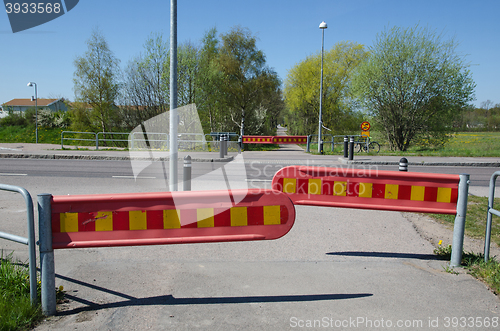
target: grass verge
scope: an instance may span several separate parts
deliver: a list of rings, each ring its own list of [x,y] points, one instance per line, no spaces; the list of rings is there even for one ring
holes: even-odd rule
[[[15,330],[24,330],[32,327],[43,318],[40,305],[32,306],[30,300],[29,270],[25,264],[13,262],[11,254],[4,258],[2,253],[0,260],[0,331]],[[38,293],[40,301],[40,285],[38,285]]]
[[[484,282],[498,295],[500,294],[500,263],[494,258],[490,258],[488,262],[484,262],[484,255],[470,252],[463,252],[462,264],[468,273]],[[488,197],[468,196],[468,202],[465,229],[465,233],[470,237],[484,239],[487,213]],[[492,220],[492,225],[491,242],[500,245],[500,218],[493,215]],[[455,217],[454,215],[431,214],[429,216],[439,222],[453,224]],[[434,252],[445,259],[449,260],[451,256],[451,246],[445,247],[439,246]],[[500,208],[500,198],[496,198],[493,207]],[[453,273],[453,269],[449,268],[446,270]]]
[[[426,156],[449,157],[500,157],[500,132],[461,132],[453,134],[450,140],[442,147],[433,147],[425,145],[413,146],[404,152],[400,151],[391,151],[387,143],[380,132],[374,132],[372,140],[380,143],[381,148],[379,153],[369,153],[369,155],[380,155],[405,157],[410,156]],[[343,155],[343,144],[336,144],[332,152],[330,143],[324,143],[324,151],[326,155]],[[312,143],[310,149],[312,154],[317,154],[317,143]],[[363,151],[354,155],[366,155]],[[305,150],[306,145],[302,145]]]
[[[469,195],[468,200],[465,228],[465,233],[470,237],[484,239],[485,234],[487,214],[488,198],[486,197],[479,197]],[[493,214],[492,221],[491,242],[493,242],[500,246],[500,218],[494,215]],[[442,223],[454,224],[455,215],[429,214],[430,217]],[[500,209],[500,198],[495,198],[493,206],[496,209]]]
[[[479,254],[464,252],[462,258],[462,266],[474,277],[482,281],[489,286],[496,295],[500,295],[500,263],[493,258],[491,258],[485,263],[483,254]],[[448,261],[451,257],[451,244],[447,247],[439,247],[435,249],[434,253]],[[456,273],[453,269],[447,268],[446,270],[451,273]]]

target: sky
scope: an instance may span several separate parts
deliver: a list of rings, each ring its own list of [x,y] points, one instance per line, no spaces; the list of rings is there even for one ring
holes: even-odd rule
[[[318,26],[323,20],[328,24],[324,39],[325,50],[342,41],[352,41],[370,47],[379,33],[394,26],[413,27],[418,24],[444,34],[445,39],[455,38],[459,43],[458,52],[466,57],[476,85],[474,105],[478,106],[487,99],[500,104],[500,24],[497,17],[500,12],[500,0],[417,0],[266,0],[238,1],[177,0],[178,44],[189,42],[201,45],[201,39],[208,30],[215,27],[219,33],[226,33],[236,26],[247,28],[257,39],[257,47],[266,54],[267,65],[275,70],[282,80],[286,79],[289,70],[308,56],[321,51],[321,31]],[[33,87],[26,86],[29,81],[37,83],[38,97],[75,99],[73,88],[74,59],[87,51],[86,42],[95,28],[99,28],[106,39],[112,52],[120,61],[121,68],[125,68],[129,61],[143,52],[144,43],[152,33],[162,33],[166,41],[170,34],[170,1],[166,0],[103,0],[81,0],[71,11],[51,21],[28,30],[13,33],[6,12],[0,13],[0,104],[15,98],[30,98],[34,93]]]

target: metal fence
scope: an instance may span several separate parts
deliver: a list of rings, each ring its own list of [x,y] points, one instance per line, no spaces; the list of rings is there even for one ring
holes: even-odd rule
[[[73,141],[74,142],[82,142],[88,147],[90,141],[97,151],[104,144],[109,146],[109,142],[115,147],[127,147],[134,150],[148,149],[161,150],[169,150],[169,143],[170,139],[168,133],[148,132],[145,134],[141,132],[99,132],[95,133],[91,132],[63,131],[61,134],[61,148],[64,149],[65,142]],[[204,134],[190,133],[182,133],[178,135],[178,146],[179,150],[190,151],[207,151],[209,148]],[[217,150],[219,143],[217,140]]]
[[[37,301],[37,286],[36,263],[36,246],[35,242],[34,219],[34,215],[33,202],[31,196],[27,190],[21,187],[10,185],[0,184],[0,190],[15,192],[20,193],[23,197],[26,203],[28,234],[28,238],[23,237],[3,232],[0,232],[0,238],[9,240],[26,245],[28,245],[29,253],[29,266],[30,288],[30,299],[33,306]]]

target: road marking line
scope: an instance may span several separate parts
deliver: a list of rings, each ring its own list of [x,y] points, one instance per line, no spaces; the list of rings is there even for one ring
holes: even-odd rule
[[[138,179],[156,179],[156,177],[152,177],[140,176],[136,177],[132,176],[112,176],[112,178],[122,178],[135,179],[133,178]]]
[[[23,174],[9,173],[0,173],[0,176],[27,176],[27,174]]]

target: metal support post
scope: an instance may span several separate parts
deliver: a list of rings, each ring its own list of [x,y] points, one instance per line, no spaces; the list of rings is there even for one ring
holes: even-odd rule
[[[349,158],[347,159],[352,160],[353,160],[354,152],[354,138],[355,137],[351,136],[349,142]]]
[[[490,246],[491,235],[492,221],[492,214],[495,214],[496,216],[500,216],[500,214],[497,210],[493,209],[495,191],[496,181],[497,177],[500,176],[500,171],[496,171],[490,178],[489,191],[488,201],[487,214],[487,219],[485,235],[484,258],[484,262],[488,262],[489,258]]]
[[[38,194],[39,237],[40,262],[41,276],[41,301],[43,314],[49,316],[55,315],[56,311],[55,273],[54,256],[52,245],[51,204],[52,195],[47,193]]]
[[[404,157],[400,159],[399,164],[399,171],[407,172],[408,170],[408,160]]]
[[[188,155],[184,157],[183,176],[183,191],[191,191],[191,176],[192,172],[191,170],[192,168],[191,157]]]
[[[453,267],[460,266],[462,258],[464,235],[465,224],[466,216],[470,174],[460,174],[460,180],[458,189],[458,193],[457,212],[454,224],[454,228],[453,237],[451,258],[450,262],[450,266]]]
[[[347,158],[348,156],[348,136],[345,136],[344,139],[344,158]]]

